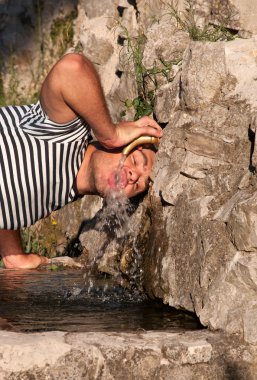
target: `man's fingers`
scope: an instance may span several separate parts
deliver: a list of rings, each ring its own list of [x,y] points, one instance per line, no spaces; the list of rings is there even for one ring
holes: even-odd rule
[[[128,144],[132,141],[139,137],[144,135],[149,136],[160,138],[164,135],[161,127],[152,119],[148,117],[142,117],[136,121],[130,122],[122,122],[116,125],[116,133],[117,139],[116,137],[115,147],[119,147],[124,146]]]
[[[156,128],[151,126],[141,126],[139,130],[140,135],[147,135],[160,138],[163,136],[163,132],[161,128],[159,129]]]
[[[151,128],[159,132],[159,134],[154,134],[154,136],[159,137],[161,137],[163,133],[162,130],[162,129],[157,122],[156,122],[152,119],[146,116],[139,119],[135,122],[140,128],[145,128],[150,134],[151,132]]]

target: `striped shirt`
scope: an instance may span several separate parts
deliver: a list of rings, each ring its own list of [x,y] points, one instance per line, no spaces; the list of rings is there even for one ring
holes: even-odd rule
[[[36,104],[21,106],[10,106],[0,108],[0,229],[15,229],[28,226],[45,217],[55,210],[78,198],[75,180],[83,159],[90,135],[89,128],[85,121],[79,117],[68,123],[64,124],[55,123],[46,116],[38,100]]]

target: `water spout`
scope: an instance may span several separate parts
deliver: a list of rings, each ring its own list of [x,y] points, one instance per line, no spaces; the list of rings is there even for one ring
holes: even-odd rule
[[[141,136],[133,141],[128,145],[124,148],[122,152],[124,156],[126,156],[130,153],[132,149],[139,145],[146,144],[153,144],[158,145],[159,143],[159,138],[151,136]]]

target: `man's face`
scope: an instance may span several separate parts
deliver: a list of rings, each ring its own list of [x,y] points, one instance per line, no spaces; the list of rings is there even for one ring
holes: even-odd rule
[[[149,180],[155,157],[155,152],[149,149],[139,148],[131,152],[126,159],[124,164],[119,173],[117,171],[122,154],[120,153],[111,153],[99,150],[94,152],[92,161],[93,167],[94,181],[96,189],[101,196],[106,196],[114,188],[122,189],[128,198],[135,196],[148,188]]]

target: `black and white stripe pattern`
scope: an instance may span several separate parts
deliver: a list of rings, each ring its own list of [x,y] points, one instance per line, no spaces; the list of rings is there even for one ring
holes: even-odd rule
[[[33,105],[23,106],[10,106],[0,108],[0,229],[15,229],[28,226],[66,204],[76,199],[76,192],[75,179],[84,156],[89,136],[89,129],[85,121],[79,117],[66,124],[59,124],[50,120],[44,112],[39,102]]]

